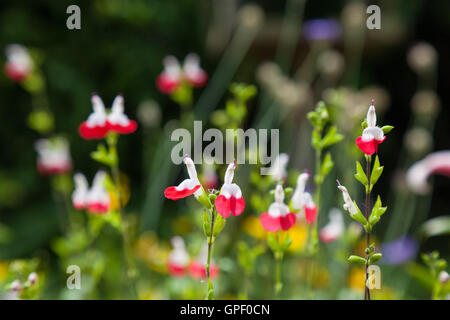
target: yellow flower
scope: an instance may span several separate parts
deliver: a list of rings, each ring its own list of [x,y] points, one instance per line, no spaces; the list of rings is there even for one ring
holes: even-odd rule
[[[243,222],[242,224],[242,228],[246,233],[255,238],[258,239],[262,240],[267,239],[268,234],[267,233],[267,232],[262,226],[258,217],[252,216],[247,216]]]
[[[349,279],[348,278],[349,283],[348,284],[350,288],[359,291],[364,291],[365,285],[365,268],[363,267],[355,267],[350,270]]]
[[[292,240],[292,242],[289,248],[288,249],[289,251],[296,252],[301,251],[304,247],[306,243],[307,235],[307,230],[305,225],[304,224],[300,225],[296,224],[289,231],[289,235]]]

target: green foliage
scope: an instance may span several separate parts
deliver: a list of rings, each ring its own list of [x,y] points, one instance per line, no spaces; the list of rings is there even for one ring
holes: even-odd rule
[[[355,255],[351,255],[348,259],[349,262],[355,264],[365,264],[367,263],[366,259],[365,259],[362,257]]]
[[[378,196],[371,213],[369,217],[369,223],[370,229],[379,221],[381,216],[386,212],[387,208],[388,207],[382,207],[382,204],[380,196]]]
[[[389,125],[385,125],[387,126],[384,126],[381,128],[384,134],[385,134],[389,133],[393,128],[394,130],[394,127]]]
[[[380,166],[380,164],[378,154],[375,159],[374,166],[373,166],[371,175],[370,180],[370,190],[371,192],[374,185],[375,185],[382,173],[384,168],[384,166]]]
[[[256,264],[256,260],[259,256],[265,252],[265,247],[260,245],[255,246],[251,248],[249,246],[245,241],[239,241],[237,245],[238,255],[238,262],[248,276],[251,276],[254,272]]]
[[[96,151],[91,152],[91,158],[96,161],[102,164],[106,165],[110,167],[117,165],[118,161],[117,155],[115,152],[111,152],[111,150],[106,148],[104,144],[99,144]]]
[[[360,182],[365,186],[369,185],[368,184],[368,179],[359,161],[356,161],[356,174],[354,175],[356,179]]]

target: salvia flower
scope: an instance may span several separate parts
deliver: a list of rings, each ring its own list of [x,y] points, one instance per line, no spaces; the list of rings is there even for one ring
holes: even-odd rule
[[[70,155],[69,146],[67,140],[61,137],[50,139],[39,139],[35,144],[35,148],[38,154],[37,163],[37,168],[38,172],[42,175],[52,175],[63,174],[69,172],[72,168],[72,163]]]
[[[245,207],[245,203],[240,187],[236,184],[232,182],[234,176],[234,172],[236,165],[235,163],[230,163],[226,171],[224,179],[224,183],[222,187],[219,196],[215,199],[215,204],[217,211],[222,217],[227,218],[230,216],[230,212],[234,216],[238,216],[243,212]]]
[[[11,283],[10,287],[13,292],[18,292],[22,291],[23,287],[22,283],[18,280],[16,280]]]
[[[18,44],[11,44],[6,47],[6,52],[7,60],[4,69],[5,74],[12,80],[18,82],[23,82],[32,73],[33,69],[33,62],[29,54],[27,49],[23,46]]]
[[[420,194],[425,194],[430,191],[430,187],[427,181],[428,177],[433,174],[439,174],[444,175],[450,177],[450,150],[445,150],[443,151],[438,151],[430,154],[423,159],[417,162],[410,167],[407,172],[406,176],[406,180],[409,188],[414,192]]]
[[[386,243],[381,246],[381,251],[383,255],[383,262],[393,265],[397,265],[402,264],[413,259],[416,255],[418,250],[418,244],[416,240],[409,236],[403,236],[393,241]]]
[[[313,19],[306,22],[303,26],[303,32],[306,39],[310,41],[332,41],[336,39],[340,36],[341,32],[341,26],[336,20],[332,19]]]
[[[295,214],[290,211],[288,206],[284,202],[284,191],[281,185],[277,185],[275,192],[275,202],[269,206],[268,212],[263,213],[260,217],[260,221],[265,230],[269,232],[275,232],[279,230],[287,231],[295,224],[296,218]]]
[[[384,133],[382,129],[376,126],[376,113],[373,99],[372,103],[369,108],[366,119],[367,123],[367,127],[363,131],[362,136],[357,137],[356,142],[359,149],[367,155],[371,155],[378,151],[378,145],[382,143],[385,139]]]
[[[79,126],[79,134],[85,139],[103,139],[110,132],[115,132],[119,134],[129,134],[137,130],[137,122],[129,119],[124,112],[124,98],[120,95],[116,96],[112,104],[111,112],[107,115],[103,101],[97,94],[93,94],[91,99],[93,107],[93,112],[89,115],[88,119]]]
[[[88,190],[88,184],[86,179],[84,175],[80,173],[74,174],[75,189],[72,195],[72,199],[73,205],[77,210],[87,209],[89,213],[96,214],[104,214],[108,212],[111,206],[111,200],[109,194],[104,185],[106,177],[106,172],[102,171],[98,171],[94,177],[92,187]]]
[[[449,274],[445,271],[441,271],[439,274],[439,280],[441,284],[443,284],[447,283],[450,279],[450,278]]]
[[[351,216],[354,217],[358,215],[359,213],[357,208],[355,204],[352,200],[346,187],[341,185],[339,182],[338,180],[338,188],[342,193],[344,204],[343,206],[344,210],[348,211]]]
[[[329,222],[321,229],[319,233],[319,237],[321,241],[327,243],[332,242],[338,239],[344,232],[345,226],[342,214],[339,209],[334,208],[329,211]]]
[[[200,197],[203,193],[203,190],[199,181],[195,167],[194,163],[190,157],[185,156],[183,160],[186,165],[189,177],[190,178],[184,180],[177,186],[173,186],[166,188],[164,194],[166,198],[173,200],[177,200],[194,194],[196,198]]]
[[[207,271],[205,266],[207,262],[208,249],[206,245],[198,257],[192,261],[189,267],[189,271],[192,278],[197,279],[206,279],[207,277]],[[211,262],[210,267],[210,276],[211,280],[215,279],[218,275],[219,273],[219,269],[217,265],[213,262]]]
[[[304,212],[307,223],[310,224],[316,220],[317,214],[317,207],[312,198],[311,194],[305,191],[306,182],[309,177],[309,173],[303,173],[298,176],[297,181],[297,185],[291,200],[291,206],[293,210],[297,210],[300,212]]]
[[[190,263],[190,258],[185,246],[185,244],[182,238],[177,236],[172,238],[171,241],[173,248],[169,255],[168,260],[168,266],[167,264],[169,274],[175,277],[181,277],[185,276],[185,275]]]
[[[37,284],[36,283],[38,279],[38,276],[36,272],[31,272],[33,273],[30,273],[27,279],[27,282],[31,285]]]
[[[163,72],[157,77],[156,82],[157,87],[162,93],[171,94],[184,82],[194,87],[201,87],[205,85],[208,79],[208,75],[200,66],[200,60],[197,54],[191,53],[186,56],[182,67],[176,57],[171,55],[164,58],[163,62],[164,66]]]

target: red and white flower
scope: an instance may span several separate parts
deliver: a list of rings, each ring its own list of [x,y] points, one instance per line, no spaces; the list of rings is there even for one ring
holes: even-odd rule
[[[203,190],[199,181],[195,167],[194,163],[193,163],[192,159],[187,156],[185,156],[183,160],[186,165],[189,177],[189,179],[185,179],[177,186],[173,186],[166,188],[164,194],[166,198],[173,200],[177,200],[189,196],[193,194],[197,198],[203,194]]]
[[[264,229],[269,232],[275,232],[279,230],[287,231],[295,224],[296,218],[295,214],[290,211],[288,206],[284,202],[284,191],[281,185],[277,185],[275,192],[275,202],[269,206],[268,212],[263,213],[260,217],[260,221]]]
[[[220,194],[215,201],[216,210],[222,217],[227,218],[232,214],[233,216],[237,216],[241,214],[244,210],[245,204],[240,187],[236,184],[232,182],[234,175],[234,171],[236,166],[235,163],[231,163],[228,167],[225,174],[224,180],[224,184],[221,189]]]
[[[168,257],[168,266],[167,264],[169,274],[175,277],[181,277],[185,276],[189,266],[190,262],[190,258],[185,246],[185,244],[182,238],[178,236],[171,238],[171,241],[173,248]]]
[[[376,126],[376,114],[374,105],[374,101],[372,99],[372,103],[369,108],[366,119],[367,123],[367,127],[363,131],[362,136],[360,136],[356,139],[356,143],[359,149],[367,155],[371,155],[378,151],[378,145],[384,141],[386,137],[385,137],[382,129]]]
[[[164,58],[163,62],[164,68],[163,72],[157,77],[156,82],[157,88],[163,93],[170,94],[174,92],[184,81],[194,87],[201,87],[205,85],[208,79],[208,75],[200,66],[200,61],[198,55],[192,53],[187,55],[184,61],[183,67],[181,67],[177,58],[171,55]]]
[[[350,213],[351,216],[354,216],[358,214],[358,210],[355,204],[352,200],[350,196],[346,187],[341,185],[339,182],[340,181],[337,181],[339,185],[338,184],[338,189],[342,192],[344,203],[343,208]]]
[[[93,107],[93,112],[89,115],[88,119],[81,124],[79,128],[80,135],[85,139],[102,139],[110,132],[115,132],[121,134],[130,134],[137,130],[137,123],[133,120],[129,120],[127,116],[124,113],[124,100],[122,95],[117,95],[112,104],[111,112],[107,115],[103,101],[97,94],[93,94],[91,99]]]
[[[12,80],[18,82],[22,82],[28,78],[31,74],[33,70],[33,62],[29,54],[27,49],[23,46],[18,44],[11,44],[6,47],[6,52],[7,60],[4,69],[5,74]]]
[[[291,206],[293,210],[300,212],[304,212],[307,223],[310,224],[316,220],[317,214],[317,207],[314,202],[310,193],[305,192],[306,183],[309,177],[309,173],[303,173],[298,176],[297,181],[297,185],[291,200]]]
[[[206,267],[208,252],[208,248],[205,246],[199,256],[190,263],[189,269],[190,275],[195,279],[206,279],[207,277],[207,272]],[[219,273],[219,269],[217,265],[213,262],[211,260],[210,267],[210,276],[211,280],[215,279],[218,275]]]
[[[107,126],[110,131],[115,132],[121,134],[129,134],[135,132],[137,128],[137,124],[135,120],[130,120],[124,112],[124,100],[122,95],[117,95],[114,100],[112,104],[111,112],[109,114],[107,118]]]
[[[108,212],[111,206],[111,202],[109,194],[104,185],[104,183],[106,176],[106,172],[102,171],[98,171],[94,177],[92,186],[89,190],[86,178],[82,174],[78,173],[74,175],[75,189],[72,195],[72,201],[75,208],[79,210],[83,209],[87,209],[89,213],[96,214],[104,214]]]
[[[218,188],[219,184],[219,180],[214,164],[214,159],[210,158],[212,159],[205,159],[202,170],[201,181],[206,190],[213,190]]]
[[[45,175],[52,175],[63,174],[69,172],[72,168],[72,163],[70,155],[69,146],[67,140],[61,137],[50,139],[39,139],[35,144],[35,148],[38,154],[37,163],[37,169],[40,174]]]
[[[329,223],[327,224],[320,230],[319,235],[320,240],[326,243],[332,242],[338,239],[344,232],[345,226],[342,214],[339,209],[334,208],[329,211]]]
[[[420,194],[425,194],[430,191],[430,187],[427,180],[430,175],[437,174],[444,175],[450,177],[450,150],[444,150],[435,152],[428,155],[423,159],[417,162],[410,167],[407,172],[406,177],[407,184],[410,189],[414,192]]]

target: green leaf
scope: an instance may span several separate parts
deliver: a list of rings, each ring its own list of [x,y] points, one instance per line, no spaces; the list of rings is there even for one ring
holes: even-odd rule
[[[328,147],[341,141],[344,137],[342,134],[337,133],[337,128],[336,126],[332,126],[328,131],[324,137],[321,142],[321,147],[324,148]]]
[[[385,134],[389,133],[393,128],[394,130],[394,127],[389,125],[385,125],[387,126],[384,126],[381,128],[384,134]]]
[[[382,254],[380,253],[376,253],[372,255],[369,260],[369,264],[373,264],[380,260],[382,258]]]
[[[324,179],[327,174],[331,171],[334,165],[331,155],[328,151],[325,156],[321,165],[320,172],[322,179]]]
[[[321,143],[321,139],[319,131],[320,130],[314,129],[312,133],[311,142],[312,146],[317,150],[323,149],[322,148]]]
[[[387,209],[387,207],[382,207],[382,203],[379,194],[375,203],[369,218],[369,223],[371,227],[372,227],[379,221],[381,216],[384,214]]]
[[[371,189],[370,187],[371,191],[374,185],[375,185],[382,173],[384,168],[384,166],[380,166],[379,158],[380,157],[376,156],[374,164],[372,171],[370,180],[371,184]]]
[[[369,185],[368,184],[368,179],[359,161],[356,161],[356,172],[358,172],[354,175],[356,179],[360,182],[365,186]]]
[[[367,128],[368,124],[367,123],[367,119],[363,119],[365,120],[361,123],[361,126],[363,129]]]
[[[355,201],[353,201],[354,204],[357,210],[357,213],[352,215],[351,214],[351,218],[359,222],[364,226],[366,226],[368,224],[367,220],[361,212]]]
[[[351,255],[348,259],[348,260],[350,263],[359,264],[366,264],[367,260],[359,256],[353,255]]]
[[[291,187],[288,187],[284,189],[285,195],[285,197],[288,197],[292,194],[293,190]]]

